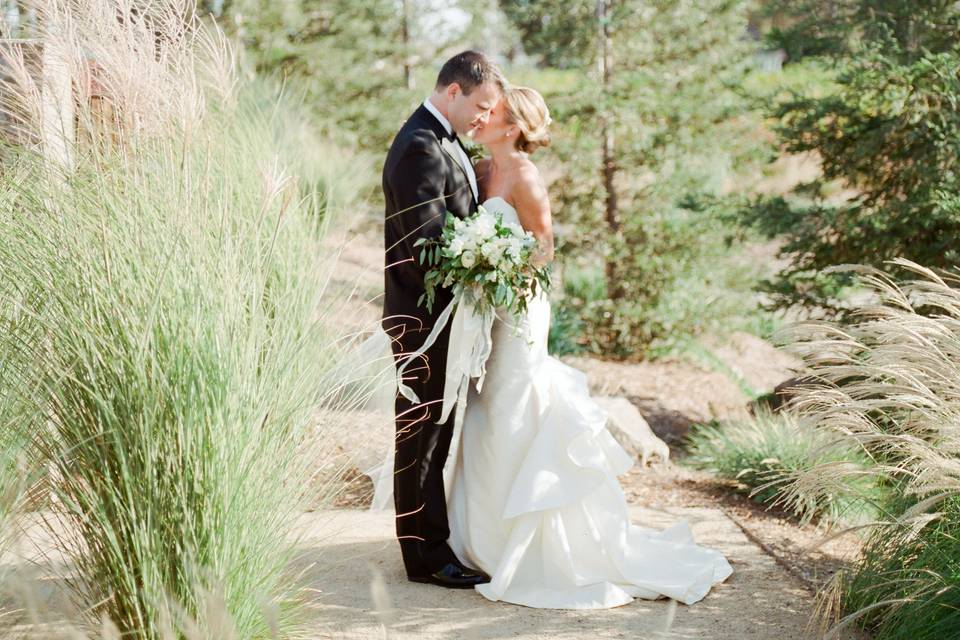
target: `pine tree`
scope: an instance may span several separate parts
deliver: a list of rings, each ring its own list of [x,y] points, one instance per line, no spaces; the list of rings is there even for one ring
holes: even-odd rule
[[[931,267],[954,267],[960,260],[955,238],[960,237],[960,8],[956,3],[926,0],[852,0],[845,3],[835,30],[842,34],[843,47],[831,55],[837,69],[836,90],[822,96],[795,96],[779,105],[774,115],[780,120],[779,135],[787,152],[813,152],[821,159],[823,177],[789,197],[761,203],[750,212],[749,219],[772,234],[785,237],[782,255],[790,263],[769,286],[775,305],[843,317],[846,306],[841,293],[853,276],[826,271],[834,265],[854,263],[884,268],[885,261],[901,256]],[[854,195],[840,204],[827,197],[830,185],[841,184]]]
[[[745,38],[748,3],[740,0],[575,0],[554,14],[554,3],[503,0],[504,9],[524,36],[523,45],[545,63],[582,69],[582,80],[572,90],[549,96],[566,134],[556,147],[564,171],[553,190],[563,222],[578,229],[576,235],[565,239],[568,252],[601,257],[604,263],[605,295],[579,309],[589,323],[595,349],[608,353],[637,354],[674,329],[673,320],[658,307],[662,297],[704,249],[703,202],[718,195],[725,177],[757,146],[743,134],[742,124],[735,119],[747,109],[736,91],[750,47]]]

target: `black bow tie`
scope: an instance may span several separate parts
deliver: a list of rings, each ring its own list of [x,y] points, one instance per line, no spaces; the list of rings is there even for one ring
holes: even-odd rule
[[[452,131],[446,135],[446,139],[452,142],[459,142],[458,134],[454,131]]]

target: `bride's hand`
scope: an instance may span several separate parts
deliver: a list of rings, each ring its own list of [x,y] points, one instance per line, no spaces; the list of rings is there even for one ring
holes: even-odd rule
[[[538,238],[538,241],[531,254],[531,263],[534,268],[541,268],[546,266],[553,260],[554,252],[552,236]]]

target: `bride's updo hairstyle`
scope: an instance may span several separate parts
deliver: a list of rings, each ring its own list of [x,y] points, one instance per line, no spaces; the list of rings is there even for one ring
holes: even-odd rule
[[[515,143],[517,149],[526,153],[533,153],[538,147],[546,147],[551,143],[548,128],[552,121],[546,104],[542,96],[533,89],[525,87],[511,87],[506,90],[504,97],[506,118],[509,123],[517,125],[520,131]]]

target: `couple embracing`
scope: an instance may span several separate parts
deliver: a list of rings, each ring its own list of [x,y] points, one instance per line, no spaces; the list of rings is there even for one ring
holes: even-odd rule
[[[450,289],[438,288],[431,312],[421,305],[426,269],[418,260],[417,240],[440,236],[448,212],[462,220],[482,208],[532,233],[539,242],[533,259],[543,263],[553,258],[551,211],[546,189],[530,154],[549,143],[550,115],[541,95],[531,88],[509,86],[496,66],[481,53],[467,50],[444,63],[434,91],[404,124],[392,144],[382,173],[385,202],[385,297],[382,327],[391,339],[394,358],[415,398],[398,393],[395,403],[396,433],[392,486],[398,539],[408,579],[453,588],[473,588],[490,600],[544,608],[578,609],[615,607],[639,598],[669,597],[691,605],[732,573],[721,553],[695,545],[685,522],[658,533],[632,525],[618,477],[634,463],[606,430],[606,415],[590,397],[584,375],[547,354],[550,305],[544,293],[533,297],[519,317],[494,320],[482,391],[470,388],[457,410],[441,421],[447,365],[465,346],[451,343],[449,325],[434,335],[433,345],[422,348],[438,324],[438,312],[454,298]],[[466,136],[484,148],[486,157],[473,163],[459,137]]]

